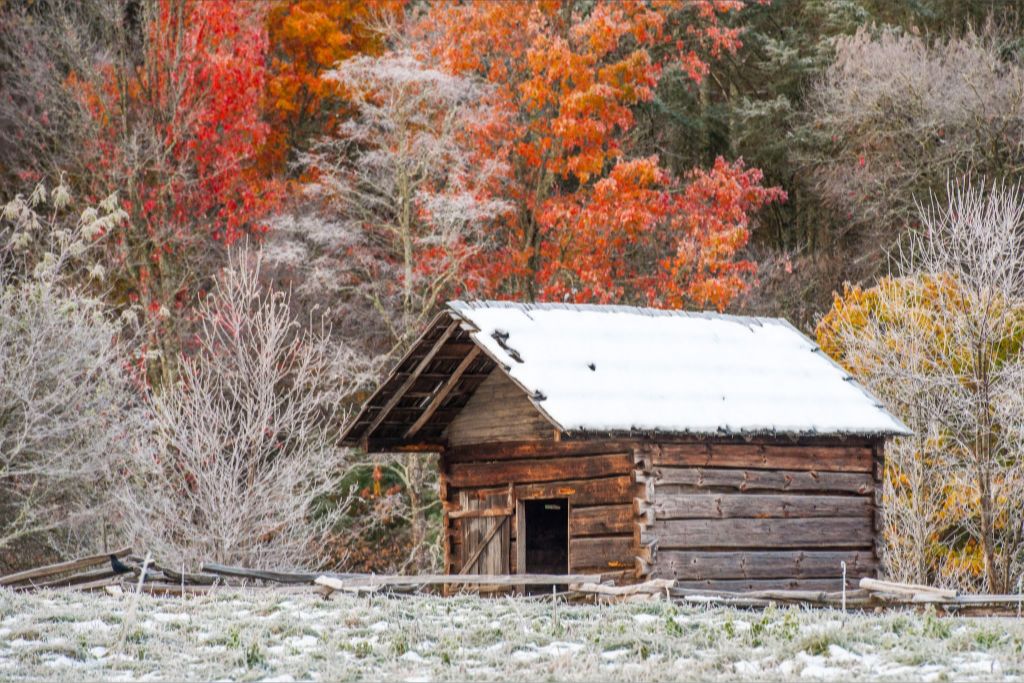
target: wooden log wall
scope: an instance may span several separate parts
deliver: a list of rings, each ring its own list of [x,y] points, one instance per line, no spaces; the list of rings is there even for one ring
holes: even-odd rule
[[[511,483],[514,509],[516,501],[535,499],[566,498],[569,502],[569,572],[574,573],[622,574],[622,578],[634,578],[637,565],[638,514],[634,499],[646,499],[647,484],[637,482],[633,444],[612,442],[568,442],[546,441],[466,446],[449,449],[441,457],[447,568],[449,573],[458,573],[467,557],[462,541],[467,519],[461,516],[465,496],[481,500],[507,491]],[[516,557],[517,532],[514,514],[508,524],[511,531],[508,548],[510,571],[517,572]]]
[[[736,591],[771,589],[839,590],[841,583],[841,562],[846,561],[848,587],[854,587],[861,576],[874,576],[879,565],[875,545],[877,536],[881,456],[881,443],[837,444],[821,445],[698,443],[661,444],[637,449],[638,478],[652,482],[653,494],[650,502],[637,501],[641,545],[650,556],[653,577],[675,578],[681,587]]]

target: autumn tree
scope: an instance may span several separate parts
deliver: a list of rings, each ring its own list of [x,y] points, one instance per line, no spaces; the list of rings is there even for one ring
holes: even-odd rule
[[[849,288],[817,328],[822,347],[874,390],[915,430],[915,436],[894,440],[886,476],[888,561],[890,570],[903,578],[1006,593],[1024,571],[1024,462],[1021,457],[1024,417],[1024,266],[1021,241],[1024,234],[1024,198],[1018,188],[994,185],[990,188],[960,182],[947,188],[948,201],[920,211],[921,230],[914,232],[898,264],[897,276],[868,289]]]
[[[343,61],[325,77],[342,85],[354,112],[329,135],[321,136],[301,159],[312,180],[305,185],[306,206],[295,215],[278,217],[269,250],[278,277],[297,282],[300,295],[316,301],[330,300],[339,334],[371,356],[367,363],[376,368],[406,349],[446,297],[482,290],[486,277],[482,256],[496,220],[510,208],[506,202],[490,197],[485,190],[492,176],[504,171],[501,165],[477,153],[469,134],[476,122],[491,115],[483,101],[488,89],[474,80],[440,71],[403,50],[375,57],[359,56]],[[410,456],[371,463],[401,482],[401,505],[389,505],[389,519],[406,519],[412,528],[411,556],[402,560],[420,566],[428,533],[426,514],[437,511],[433,469],[423,457]]]
[[[743,10],[746,2],[720,2],[470,3],[434,7],[419,27],[433,51],[451,71],[483,78],[493,85],[492,102],[497,115],[478,126],[477,143],[496,159],[507,161],[510,171],[495,191],[517,207],[507,222],[489,271],[491,290],[501,295],[603,302],[629,300],[664,306],[687,304],[722,308],[747,287],[754,265],[738,259],[749,234],[749,213],[786,195],[778,189],[762,187],[759,171],[719,159],[710,171],[695,169],[680,180],[665,170],[656,156],[631,157],[629,135],[635,126],[634,107],[650,100],[665,70],[677,69],[695,84],[707,75],[709,61],[740,46],[740,30],[721,22],[723,16]]]
[[[267,42],[263,22],[263,4],[218,0],[154,0],[141,5],[139,46],[135,50],[126,36],[119,58],[101,65],[92,73],[70,75],[71,86],[91,115],[93,142],[83,152],[91,161],[89,174],[77,180],[91,193],[103,196],[113,188],[120,188],[122,204],[131,218],[107,238],[108,287],[121,305],[137,304],[149,324],[147,347],[154,379],[167,376],[169,359],[175,358],[182,332],[179,326],[213,267],[211,255],[246,235],[258,235],[266,228],[259,220],[275,200],[275,188],[257,173],[253,162],[269,131],[259,108],[264,89]]]
[[[337,80],[323,77],[340,63],[354,56],[379,54],[385,47],[380,25],[401,12],[404,2],[400,0],[273,0],[266,15],[269,66],[265,86],[264,110],[270,127],[262,157],[263,167],[269,172],[281,172],[307,150],[310,142],[322,135],[329,133],[350,110],[344,85]]]

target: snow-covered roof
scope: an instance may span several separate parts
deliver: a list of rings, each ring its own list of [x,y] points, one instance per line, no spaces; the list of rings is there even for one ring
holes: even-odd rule
[[[796,328],[783,319],[746,317],[617,306],[454,301],[447,304],[476,342],[524,389],[538,409],[557,427],[566,432],[666,432],[715,435],[761,433],[809,435],[893,435],[910,433],[906,426]]]

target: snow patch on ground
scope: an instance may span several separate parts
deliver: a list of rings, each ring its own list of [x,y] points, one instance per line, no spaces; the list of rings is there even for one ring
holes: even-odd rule
[[[311,595],[256,590],[223,592],[183,599],[55,593],[17,594],[0,589],[0,680],[146,680],[183,679],[280,681],[358,679],[385,680],[741,680],[1024,680],[1024,622],[1010,618],[969,619],[900,612],[872,615],[801,609],[742,610],[657,603],[602,606],[468,597],[335,596],[330,602]]]

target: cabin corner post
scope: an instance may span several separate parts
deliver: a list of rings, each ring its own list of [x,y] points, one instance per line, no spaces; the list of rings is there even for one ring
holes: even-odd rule
[[[449,514],[451,506],[448,496],[447,461],[445,451],[441,450],[438,455],[438,492],[442,514],[442,536],[444,559],[444,573],[449,574],[453,573],[454,559],[452,555],[452,545],[451,538],[452,532]],[[450,586],[445,585],[443,589],[444,593],[448,593]]]
[[[652,533],[655,518],[653,505],[654,497],[654,463],[656,454],[660,452],[660,444],[637,444],[633,449],[635,494],[633,502],[635,562],[635,571],[637,579],[642,579],[651,575],[656,561],[657,547],[657,537]]]
[[[882,562],[884,554],[885,542],[884,484],[885,470],[885,439],[875,440],[872,446],[872,472],[874,481],[873,502],[873,522],[874,536],[873,553],[876,564],[876,577],[880,572],[883,566]]]

